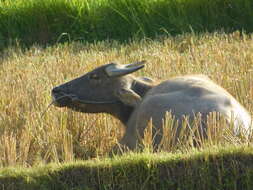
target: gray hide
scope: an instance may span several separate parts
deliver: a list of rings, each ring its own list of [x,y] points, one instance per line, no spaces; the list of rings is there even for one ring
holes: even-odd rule
[[[55,87],[52,91],[52,95],[56,106],[61,107],[65,106],[80,112],[89,113],[101,113],[103,112],[111,114],[122,121],[126,128],[125,134],[120,141],[121,146],[132,150],[136,148],[140,142],[140,138],[142,138],[144,130],[152,117],[153,133],[157,135],[154,138],[154,146],[157,147],[161,140],[163,119],[167,111],[170,112],[179,122],[177,126],[180,128],[183,116],[188,116],[191,121],[200,112],[203,125],[198,126],[203,131],[205,131],[205,123],[207,115],[212,112],[217,112],[229,122],[233,122],[235,134],[239,132],[239,127],[245,134],[250,132],[251,118],[248,112],[225,90],[213,82],[207,77],[202,75],[184,76],[173,78],[160,83],[155,83],[152,79],[145,77],[137,78],[130,74],[144,67],[144,62],[137,62],[137,63],[126,65],[121,65],[113,63],[102,66],[78,78],[59,86]]]

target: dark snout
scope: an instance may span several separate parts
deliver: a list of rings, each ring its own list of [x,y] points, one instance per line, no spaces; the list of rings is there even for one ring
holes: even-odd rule
[[[58,107],[62,107],[66,106],[71,103],[72,98],[71,97],[61,86],[57,86],[52,89],[51,94],[53,101],[54,105]]]
[[[62,91],[60,87],[56,86],[58,87],[54,87],[52,90],[52,94],[57,94],[62,92],[60,91]]]

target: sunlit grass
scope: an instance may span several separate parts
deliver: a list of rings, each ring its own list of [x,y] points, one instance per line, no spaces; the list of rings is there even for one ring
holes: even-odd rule
[[[93,44],[85,44],[75,43],[59,45],[44,49],[35,46],[27,50],[22,50],[18,47],[9,49],[2,53],[0,69],[0,146],[0,166],[13,166],[17,165],[30,166],[40,163],[71,161],[78,159],[84,159],[105,156],[111,148],[123,134],[124,129],[121,123],[110,116],[103,114],[81,114],[70,110],[51,107],[41,116],[51,101],[50,92],[53,86],[57,85],[76,77],[100,65],[114,61],[121,63],[128,63],[140,60],[147,60],[148,63],[144,69],[137,72],[136,75],[147,76],[159,80],[164,80],[174,76],[188,74],[205,74],[229,91],[237,100],[249,110],[252,116],[253,110],[253,41],[251,37],[234,33],[230,35],[214,33],[197,36],[193,34],[154,40],[147,39],[140,41],[134,41],[127,45],[106,41]],[[218,136],[212,138],[213,142],[201,144],[215,145],[224,143],[235,144],[252,143],[251,139],[247,141],[222,139]],[[175,148],[166,138],[163,142],[169,146],[160,149],[173,151],[182,150],[186,151],[192,147],[184,144]],[[147,137],[147,143],[153,140]]]

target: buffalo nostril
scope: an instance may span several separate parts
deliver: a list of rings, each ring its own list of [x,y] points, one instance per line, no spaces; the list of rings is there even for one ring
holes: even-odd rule
[[[57,93],[61,92],[60,88],[58,87],[56,87],[52,89],[52,93]]]

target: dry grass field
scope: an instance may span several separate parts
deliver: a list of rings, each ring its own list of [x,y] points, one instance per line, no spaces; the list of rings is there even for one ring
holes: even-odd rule
[[[115,42],[101,42],[94,44],[87,44],[73,43],[44,48],[34,46],[27,50],[22,50],[18,47],[10,48],[1,53],[0,64],[0,167],[20,165],[29,167],[38,164],[52,162],[72,161],[76,159],[86,159],[105,155],[123,133],[124,129],[120,122],[110,116],[103,114],[83,114],[74,112],[70,110],[51,107],[41,116],[51,102],[50,92],[53,86],[60,84],[81,75],[98,66],[113,61],[124,63],[129,63],[139,60],[147,60],[148,63],[144,69],[135,74],[141,76],[147,76],[159,80],[164,80],[174,76],[188,74],[205,74],[229,91],[243,105],[253,114],[253,38],[236,32],[228,35],[220,33],[197,35],[192,34],[153,40],[146,39],[141,41],[134,41],[126,45]],[[238,145],[241,140],[229,141]],[[250,138],[246,143],[253,143]]]

